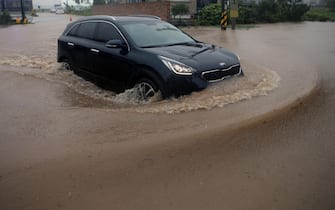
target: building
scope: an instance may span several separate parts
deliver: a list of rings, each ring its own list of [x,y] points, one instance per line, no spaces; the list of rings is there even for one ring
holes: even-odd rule
[[[106,4],[94,5],[92,11],[94,15],[129,15],[144,14],[158,16],[164,20],[168,20],[172,18],[171,10],[174,5],[179,4],[186,4],[189,9],[189,15],[184,15],[183,18],[188,18],[194,16],[197,12],[197,0],[106,0]]]
[[[17,12],[21,11],[21,0],[0,0],[0,11],[9,11],[10,13],[13,12]],[[31,11],[33,7],[32,4],[32,0],[22,0],[24,7],[24,11]]]
[[[95,0],[32,0],[33,4],[33,8],[38,9],[51,9],[57,7],[64,7],[67,5],[69,5],[71,7],[89,7],[93,5],[93,1]]]
[[[75,7],[78,6],[85,7],[89,7],[93,5],[93,1],[95,0],[61,0],[62,4],[63,5],[67,5]]]
[[[55,5],[59,5],[61,4],[61,0],[32,0],[33,2],[33,8],[38,9],[46,9],[48,10],[55,7]]]

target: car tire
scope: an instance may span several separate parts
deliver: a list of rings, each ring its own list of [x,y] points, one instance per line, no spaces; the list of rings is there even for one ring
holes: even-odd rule
[[[71,64],[68,59],[64,59],[61,63],[61,68],[64,70],[73,71],[73,68]]]
[[[159,89],[156,84],[149,79],[143,78],[138,81],[135,86],[136,91],[138,91],[138,96],[140,101],[148,101],[158,95]]]

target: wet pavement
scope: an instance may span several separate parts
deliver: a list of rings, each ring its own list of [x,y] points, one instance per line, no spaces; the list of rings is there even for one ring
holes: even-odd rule
[[[335,47],[332,41],[335,34],[335,23],[304,23],[259,25],[254,28],[222,32],[216,28],[184,28],[199,39],[224,46],[238,53],[242,59],[246,74],[245,78],[226,81],[224,85],[218,85],[191,96],[140,106],[127,103],[128,98],[123,96],[121,103],[115,103],[115,94],[106,92],[59,68],[55,62],[56,40],[68,20],[68,16],[43,14],[33,25],[0,28],[1,61],[0,74],[0,204],[3,209],[312,209],[334,209],[335,186],[333,179],[335,172],[335,118],[334,59]],[[18,34],[26,34],[23,39]]]

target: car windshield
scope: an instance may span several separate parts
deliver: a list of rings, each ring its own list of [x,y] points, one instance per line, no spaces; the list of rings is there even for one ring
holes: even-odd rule
[[[133,40],[137,46],[145,48],[152,47],[156,47],[172,45],[184,44],[191,43],[195,43],[194,39],[184,33],[174,26],[168,23],[164,22],[157,22],[151,21],[153,22],[133,22],[123,23],[123,27]]]

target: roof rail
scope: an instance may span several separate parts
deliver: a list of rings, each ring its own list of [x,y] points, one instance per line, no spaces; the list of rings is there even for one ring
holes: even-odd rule
[[[128,15],[131,17],[143,17],[156,19],[160,20],[162,19],[158,16],[150,15],[143,14],[140,14],[136,15]]]

